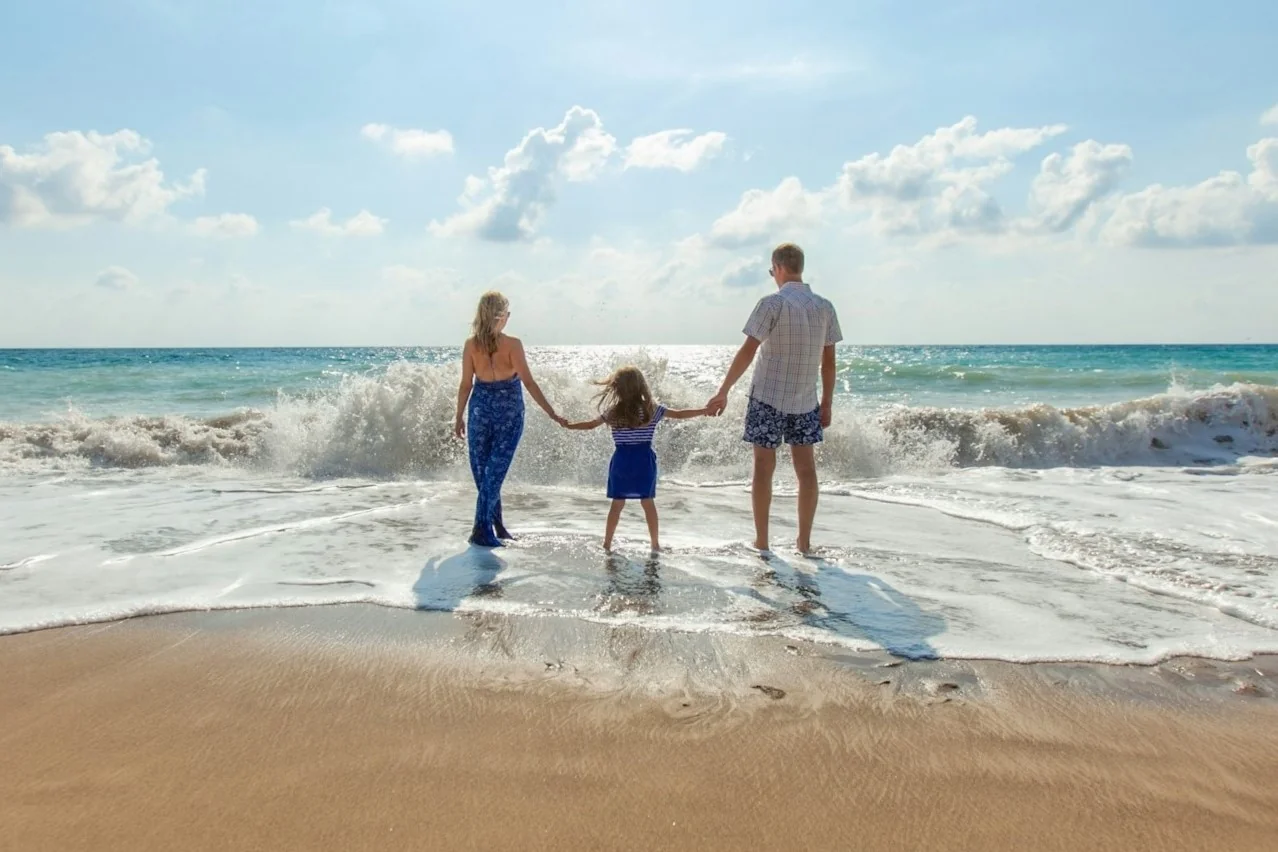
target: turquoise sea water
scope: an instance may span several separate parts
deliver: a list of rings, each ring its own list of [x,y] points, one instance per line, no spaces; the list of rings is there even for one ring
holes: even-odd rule
[[[211,416],[272,405],[282,393],[292,397],[332,392],[347,377],[376,375],[394,362],[443,366],[459,359],[457,347],[404,348],[0,350],[0,421],[21,422],[45,420],[73,409],[90,416],[161,415]],[[1163,393],[1174,387],[1200,389],[1237,383],[1278,385],[1278,345],[1216,346],[1125,346],[839,347],[839,393],[848,400],[872,405],[893,404],[972,408],[1043,403],[1060,407],[1110,403]],[[533,368],[586,379],[631,356],[662,363],[671,374],[711,391],[734,353],[732,347],[656,346],[652,347],[573,347],[531,348]]]

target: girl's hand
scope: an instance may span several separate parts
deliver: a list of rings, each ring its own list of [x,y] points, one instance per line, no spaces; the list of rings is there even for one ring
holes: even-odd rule
[[[465,437],[466,429],[465,423],[462,417],[458,415],[455,420],[453,430],[454,438],[461,439]]]
[[[551,417],[559,426],[567,428],[569,424],[569,420],[561,415],[556,414]]]

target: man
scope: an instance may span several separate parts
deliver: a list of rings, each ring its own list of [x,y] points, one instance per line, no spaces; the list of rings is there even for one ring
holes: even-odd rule
[[[804,254],[798,246],[787,242],[774,249],[770,274],[779,289],[759,301],[744,328],[745,338],[717,394],[707,403],[708,412],[717,417],[726,407],[729,392],[753,362],[756,351],[762,347],[759,363],[753,374],[743,439],[753,444],[752,506],[756,531],[755,548],[769,550],[769,516],[777,448],[783,441],[789,445],[798,482],[798,551],[811,552],[811,533],[819,495],[814,448],[831,422],[835,371],[835,344],[842,339],[836,312],[831,302],[815,294],[802,280]],[[818,372],[822,390],[818,401],[817,388]]]

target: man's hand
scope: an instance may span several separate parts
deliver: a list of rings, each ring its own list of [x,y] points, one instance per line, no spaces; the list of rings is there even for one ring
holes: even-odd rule
[[[727,403],[727,393],[721,391],[711,398],[706,405],[706,415],[718,417],[726,409]]]
[[[831,427],[832,419],[832,404],[823,402],[820,407],[820,422],[823,429]]]

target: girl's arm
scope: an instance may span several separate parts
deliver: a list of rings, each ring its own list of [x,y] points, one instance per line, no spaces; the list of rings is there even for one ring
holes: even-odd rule
[[[567,421],[556,413],[551,405],[547,400],[533,376],[527,361],[522,342],[516,338],[511,338],[513,360],[517,371],[533,399],[544,412],[553,420],[563,426],[567,426]]]
[[[601,416],[589,421],[575,422],[566,422],[563,424],[566,428],[576,430],[590,430],[604,424],[604,420]]]
[[[681,419],[688,419],[703,416],[708,416],[708,409],[704,407],[696,409],[675,409],[667,408],[664,413],[664,418]]]
[[[473,362],[472,351],[474,344],[473,339],[469,339],[464,346],[462,355],[463,361],[461,379],[457,397],[454,431],[455,437],[460,438],[464,437],[466,428],[463,418],[463,414],[473,386]]]

